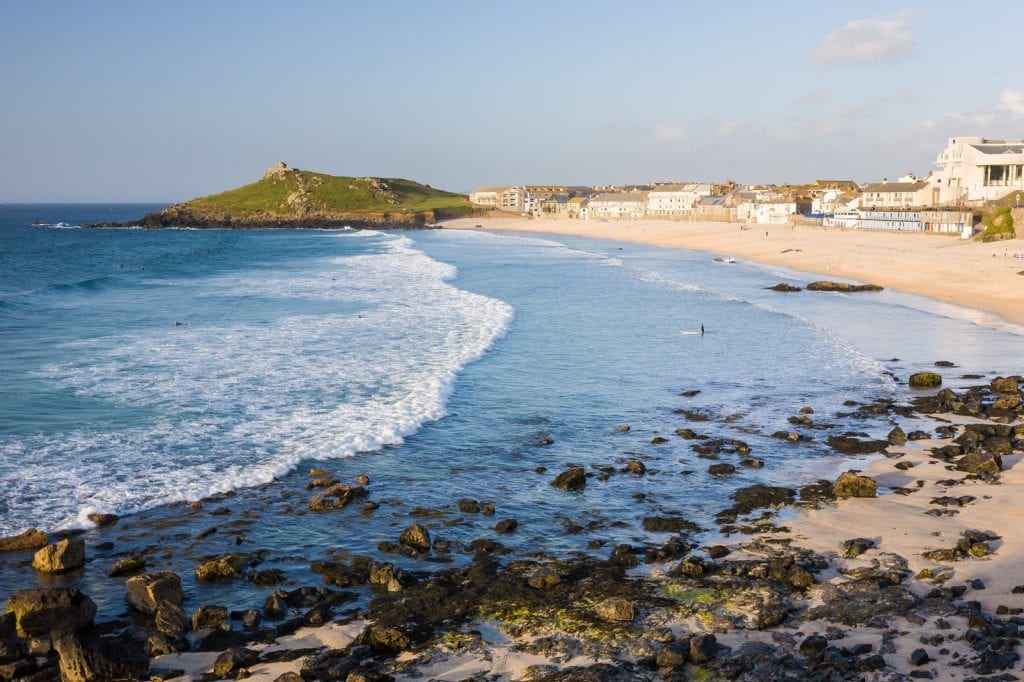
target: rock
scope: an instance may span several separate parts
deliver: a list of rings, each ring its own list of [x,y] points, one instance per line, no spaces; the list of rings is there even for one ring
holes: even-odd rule
[[[877,493],[877,485],[875,481],[868,477],[859,475],[848,471],[840,475],[833,484],[833,493],[837,498],[860,497],[876,497]]]
[[[463,499],[459,499],[457,503],[459,511],[463,513],[480,513],[480,507],[478,501],[472,499],[464,498]]]
[[[848,558],[855,558],[859,556],[869,549],[875,547],[875,542],[869,539],[863,538],[855,538],[842,542],[843,555]]]
[[[94,523],[98,527],[103,527],[112,525],[118,522],[119,516],[115,514],[105,513],[94,513],[87,516],[88,520]]]
[[[367,628],[362,637],[365,641],[373,650],[385,653],[395,653],[400,652],[409,647],[410,641],[408,637],[400,631],[396,629],[379,625],[372,625]]]
[[[625,472],[637,475],[644,475],[647,470],[646,465],[641,460],[633,458],[628,461],[625,467]]]
[[[227,630],[231,629],[228,623],[228,612],[225,607],[210,605],[203,605],[196,609],[192,616],[191,621],[192,629],[195,631],[212,628]]]
[[[429,533],[425,527],[418,523],[414,523],[401,532],[399,543],[408,547],[424,551],[429,551],[431,545]]]
[[[46,534],[34,528],[31,528],[16,536],[0,537],[0,552],[4,552],[21,551],[31,549],[36,549],[47,545],[48,539]]]
[[[267,597],[264,603],[263,610],[264,617],[270,620],[283,620],[287,614],[288,607],[282,592],[276,592]]]
[[[841,282],[829,281],[817,281],[808,284],[806,287],[808,291],[818,291],[841,292],[847,293],[854,292],[873,292],[882,291],[883,287],[872,284],[855,285]]]
[[[562,490],[569,491],[581,490],[586,486],[586,475],[585,470],[581,467],[573,466],[560,473],[551,483],[551,485]]]
[[[515,532],[519,525],[518,521],[514,519],[505,519],[498,522],[495,526],[496,533],[509,534]]]
[[[240,671],[257,663],[259,658],[256,651],[243,647],[237,647],[228,649],[220,654],[215,661],[213,668],[213,672],[220,679],[226,678],[237,679],[237,676]]]
[[[656,664],[661,668],[670,668],[675,669],[680,668],[685,665],[689,657],[689,647],[679,642],[671,642],[663,646],[656,659]]]
[[[773,507],[792,503],[795,497],[795,491],[788,488],[768,486],[761,484],[757,484],[735,491],[731,496],[735,503],[733,510],[739,513],[748,513],[756,509]]]
[[[701,528],[681,517],[669,516],[651,516],[643,518],[642,523],[644,529],[649,532],[664,532],[677,533],[682,531],[693,532],[698,532]]]
[[[1011,394],[1015,393],[1019,390],[1017,377],[997,377],[990,382],[990,387],[993,392],[1004,394]]]
[[[528,581],[528,585],[534,589],[547,590],[561,583],[561,578],[558,573],[546,567],[542,567],[532,574]]]
[[[995,453],[977,451],[973,451],[965,455],[958,461],[956,465],[959,470],[975,474],[988,473],[997,474],[1003,471],[1003,462],[1001,456]]]
[[[275,586],[285,582],[285,577],[282,569],[267,569],[253,573],[252,580],[253,584],[264,587]]]
[[[365,498],[368,494],[365,488],[361,486],[333,485],[312,497],[309,503],[309,509],[316,511],[329,511],[343,508],[356,499]]]
[[[170,637],[177,638],[183,637],[189,631],[189,621],[184,611],[181,606],[172,602],[166,601],[158,606],[154,615],[154,625],[159,632]]]
[[[49,545],[37,551],[33,558],[32,565],[36,570],[45,573],[57,573],[69,571],[84,566],[85,562],[85,540],[71,538],[67,538],[59,542]]]
[[[235,579],[242,576],[242,571],[248,563],[244,556],[229,553],[202,563],[195,568],[195,576],[198,581],[204,582]]]
[[[113,564],[108,572],[108,577],[118,577],[139,571],[145,569],[145,560],[138,557],[127,557],[118,560]]]
[[[149,669],[149,659],[140,643],[126,635],[107,635],[103,636],[93,633],[82,634],[73,632],[66,632],[54,640],[53,645],[58,654],[62,682],[93,682],[101,680],[130,680],[145,679]]]
[[[992,409],[1003,410],[1016,410],[1020,408],[1022,403],[1021,398],[1019,394],[1004,394],[995,400],[992,405]]]
[[[922,648],[918,648],[911,653],[909,658],[911,665],[916,667],[927,664],[931,660],[926,651]]]
[[[624,424],[617,427],[616,431],[620,433],[624,433],[629,432],[631,428],[629,425]]]
[[[907,435],[899,426],[895,426],[889,433],[887,437],[890,443],[900,445],[905,444],[907,440]]]
[[[857,455],[884,452],[891,442],[887,440],[861,440],[846,436],[832,436],[825,441],[829,446],[846,455]]]
[[[711,474],[716,476],[732,474],[736,472],[736,468],[734,465],[726,463],[719,463],[709,466],[708,471]]]
[[[636,555],[632,546],[628,544],[621,544],[614,547],[609,557],[609,562],[626,568],[637,566],[640,562]]]
[[[689,642],[689,656],[691,661],[698,664],[704,663],[713,660],[718,650],[718,645],[717,640],[714,634],[706,633],[702,633],[693,636]]]
[[[810,635],[803,640],[799,646],[799,650],[805,657],[813,659],[819,658],[828,646],[828,641],[825,637],[818,635]]]
[[[149,614],[154,614],[159,606],[166,602],[180,605],[184,600],[180,577],[172,571],[163,571],[152,573],[146,573],[129,578],[125,584],[129,604],[138,611]]]
[[[604,600],[595,606],[595,611],[600,618],[606,621],[613,622],[631,622],[635,616],[633,603],[627,599],[619,597],[613,597]]]
[[[797,287],[783,282],[770,287],[766,287],[767,289],[778,292],[798,292],[802,290],[801,287]]]
[[[668,442],[668,439],[661,436],[655,436],[650,442],[650,444],[655,445],[663,444]]]
[[[97,609],[96,604],[76,587],[19,590],[11,596],[7,604],[7,611],[14,615],[16,631],[20,637],[38,636],[47,636],[53,631],[73,630],[81,628],[92,623]]]
[[[369,484],[370,480],[367,474],[360,474],[356,479],[356,483],[361,486],[365,486]]]
[[[939,374],[932,372],[919,372],[910,375],[908,379],[908,385],[912,388],[919,388],[921,389],[934,388],[942,385],[942,379]]]

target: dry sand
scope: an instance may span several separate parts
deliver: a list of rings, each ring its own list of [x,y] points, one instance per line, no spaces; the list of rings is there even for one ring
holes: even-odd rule
[[[753,225],[742,231],[740,223],[685,222],[662,220],[607,221],[555,220],[519,218],[469,218],[444,222],[446,228],[471,229],[478,226],[491,231],[514,231],[564,234],[611,239],[693,249],[842,278],[878,284],[884,287],[990,313],[1013,323],[1024,324],[1024,274],[1024,260],[1013,257],[1024,248],[1024,240],[1017,239],[991,243],[964,241],[953,235],[919,234],[780,225]]]

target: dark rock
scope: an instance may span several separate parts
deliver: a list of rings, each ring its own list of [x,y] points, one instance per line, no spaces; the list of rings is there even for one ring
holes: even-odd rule
[[[797,287],[783,282],[770,287],[766,287],[767,289],[772,290],[778,292],[798,292],[802,290],[801,287]]]
[[[112,525],[117,523],[119,519],[119,516],[115,514],[105,513],[92,513],[87,516],[88,520],[95,524],[98,527],[103,527]]]
[[[431,545],[429,532],[422,524],[414,523],[401,532],[399,539],[399,544],[415,549],[423,551],[429,551]]]
[[[261,623],[262,617],[259,611],[255,609],[248,609],[242,612],[241,619],[243,627],[248,630],[252,630],[258,627]]]
[[[457,503],[459,511],[463,513],[480,513],[480,508],[479,503],[475,500],[466,498],[461,498]]]
[[[861,440],[847,436],[831,436],[825,441],[829,446],[845,455],[858,455],[882,452],[891,444],[888,440]]]
[[[734,465],[726,463],[720,463],[709,466],[708,471],[711,474],[717,476],[735,473],[736,469]]]
[[[573,466],[560,473],[550,484],[557,488],[568,491],[580,490],[584,488],[586,484],[586,475],[585,470],[581,467]]]
[[[220,654],[215,661],[213,668],[213,672],[219,679],[228,678],[234,679],[241,670],[249,667],[257,663],[259,659],[257,652],[247,648],[240,647],[229,649]]]
[[[1011,394],[1015,393],[1019,390],[1017,377],[997,377],[990,382],[990,387],[993,392],[1004,394]]]
[[[922,647],[913,651],[910,655],[909,661],[913,666],[917,667],[927,663],[931,660],[928,654]]]
[[[856,292],[874,292],[881,291],[883,288],[877,285],[871,284],[855,285],[847,283],[830,281],[816,281],[808,284],[806,287],[808,291],[820,291],[849,293]]]
[[[642,523],[644,529],[649,532],[666,532],[677,533],[683,531],[692,533],[699,532],[700,528],[694,524],[680,517],[669,517],[651,516],[643,518]]]
[[[210,605],[202,605],[193,614],[191,619],[192,629],[196,631],[213,628],[226,629],[230,629],[228,622],[228,613],[225,607]]]
[[[118,577],[138,572],[144,569],[146,564],[145,559],[133,556],[120,559],[113,564],[108,572],[108,577]]]
[[[984,473],[997,474],[1003,471],[1003,463],[1000,454],[978,451],[974,451],[966,454],[956,463],[957,468],[962,471],[975,474],[980,474]]]
[[[595,605],[595,611],[599,617],[603,620],[611,622],[630,622],[634,619],[635,613],[633,603],[628,599],[617,597],[612,597],[602,601]]]
[[[828,645],[828,641],[825,637],[818,635],[811,635],[806,638],[800,643],[799,648],[800,652],[805,656],[809,658],[816,659],[820,657]]]
[[[285,582],[284,574],[282,570],[278,569],[269,569],[256,572],[252,577],[252,580],[255,585],[266,587],[276,586]]]
[[[707,662],[714,659],[718,651],[718,645],[717,640],[714,634],[706,633],[703,633],[692,636],[689,642],[689,656],[691,661],[698,664]]]
[[[0,552],[7,552],[20,551],[39,548],[47,545],[48,539],[46,534],[34,528],[31,528],[16,536],[0,537]]]
[[[656,661],[657,665],[661,668],[669,668],[676,669],[680,668],[686,664],[689,658],[689,646],[679,642],[670,642],[662,647],[657,656]]]
[[[667,443],[668,441],[667,439],[661,436],[656,436],[649,442],[653,445],[657,445]]]
[[[751,486],[737,490],[731,496],[735,503],[733,509],[738,513],[748,513],[756,509],[774,507],[792,503],[795,497],[795,491],[788,488],[768,486],[761,484],[756,484]]]
[[[519,525],[518,521],[514,519],[505,519],[498,522],[495,526],[495,531],[499,533],[506,534],[512,533],[516,531]]]
[[[279,620],[284,619],[287,614],[288,609],[287,602],[284,600],[283,593],[275,593],[268,596],[264,603],[263,610],[264,617],[270,620]]]
[[[887,438],[890,443],[900,445],[906,443],[907,439],[906,433],[899,426],[895,426],[888,434]]]
[[[30,589],[17,591],[8,599],[7,610],[14,615],[16,630],[19,636],[47,636],[53,631],[76,630],[92,623],[97,609],[96,604],[76,587]]]
[[[309,503],[309,509],[316,511],[327,511],[341,509],[357,499],[365,498],[368,494],[367,490],[363,486],[334,485],[313,496]]]
[[[181,606],[172,602],[166,601],[158,605],[154,617],[154,625],[159,632],[172,638],[183,638],[189,629],[189,621],[184,611]]]
[[[639,560],[636,556],[634,549],[629,544],[621,544],[613,548],[608,561],[613,564],[628,568],[636,566],[640,564]]]
[[[637,475],[644,475],[647,470],[646,465],[641,460],[633,458],[629,460],[624,468],[625,472]]]
[[[848,558],[855,558],[859,556],[869,549],[875,547],[875,541],[864,538],[855,538],[842,542],[843,554]]]
[[[910,375],[908,379],[908,385],[912,388],[926,389],[930,388],[934,388],[942,385],[942,379],[939,374],[932,372],[919,372]]]
[[[58,652],[61,678],[65,682],[92,682],[98,680],[128,680],[144,678],[149,669],[149,659],[139,642],[126,635],[100,635],[90,632],[66,632],[53,640],[53,647]]]

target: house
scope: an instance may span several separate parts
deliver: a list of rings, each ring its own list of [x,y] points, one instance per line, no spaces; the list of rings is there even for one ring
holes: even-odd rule
[[[554,219],[568,217],[568,203],[570,199],[566,194],[555,194],[534,202],[534,208],[531,214],[533,217]]]
[[[688,215],[693,209],[694,204],[702,197],[711,195],[711,185],[705,184],[662,185],[654,183],[655,187],[648,194],[646,212],[648,217],[677,217]]]
[[[693,215],[695,219],[703,221],[720,222],[728,222],[736,219],[737,211],[737,207],[729,202],[728,195],[724,196],[706,196],[699,199],[694,206]]]
[[[589,204],[589,219],[609,220],[630,219],[643,218],[646,210],[647,192],[626,192],[624,193],[608,193],[600,194],[590,199]]]
[[[577,219],[586,219],[581,215],[590,201],[585,197],[579,196],[568,199],[566,210],[568,218]]]
[[[472,191],[469,195],[469,200],[472,204],[509,212],[521,213],[525,210],[524,199],[524,192],[522,187],[513,185],[480,187]]]
[[[891,182],[871,183],[864,186],[860,203],[862,207],[874,209],[899,209],[923,207],[932,205],[931,183],[929,179],[903,182]]]
[[[932,205],[951,206],[961,203],[976,204],[1001,198],[1016,190],[1024,195],[1024,139],[991,139],[980,137],[958,137],[948,139],[946,148],[939,152],[935,164],[939,168],[931,179],[933,183]]]
[[[750,218],[759,224],[786,224],[796,215],[811,212],[811,201],[802,198],[792,197],[781,197],[757,203],[753,207]]]

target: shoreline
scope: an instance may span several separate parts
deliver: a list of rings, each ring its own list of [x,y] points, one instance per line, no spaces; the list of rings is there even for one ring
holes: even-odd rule
[[[1024,274],[1024,261],[1013,257],[1024,245],[1024,241],[1017,239],[991,243],[964,242],[954,235],[915,234],[783,225],[751,225],[749,230],[740,230],[741,223],[686,222],[665,220],[589,221],[563,219],[497,218],[467,218],[441,222],[442,228],[543,233],[616,240],[703,251],[822,275],[827,278],[851,279],[991,314],[1013,324],[1024,325]]]

